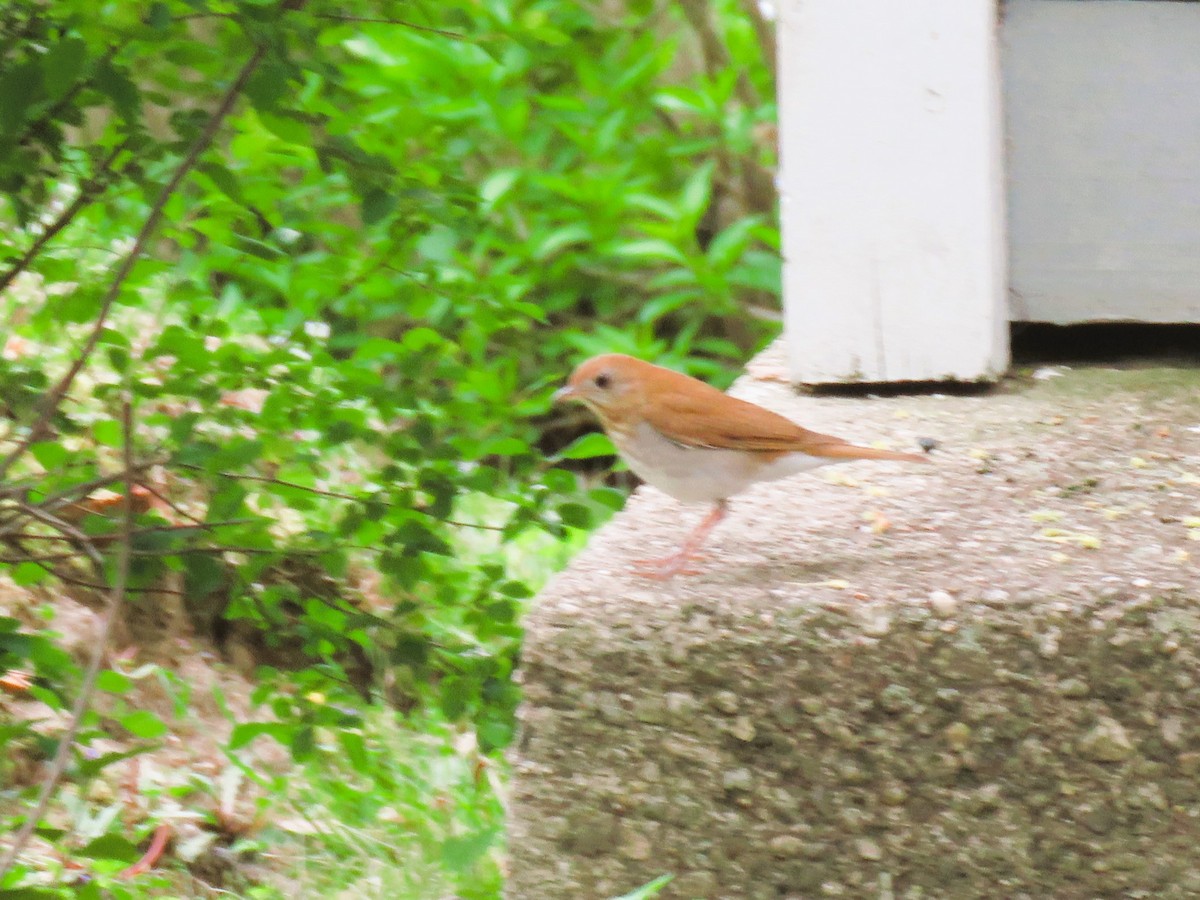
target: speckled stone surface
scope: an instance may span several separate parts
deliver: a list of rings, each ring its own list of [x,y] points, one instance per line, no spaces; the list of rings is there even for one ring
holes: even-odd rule
[[[812,428],[900,448],[925,435],[941,439],[936,466],[858,463],[765,486],[735,500],[700,574],[660,584],[629,574],[631,559],[667,552],[702,513],[645,489],[544,592],[529,618],[522,673],[525,689],[510,805],[511,900],[587,900],[619,896],[666,872],[675,876],[662,898],[991,898],[1200,897],[1200,374],[1193,369],[1075,370],[1039,382],[1028,378],[981,397],[815,398],[792,394],[769,351],[734,390]]]

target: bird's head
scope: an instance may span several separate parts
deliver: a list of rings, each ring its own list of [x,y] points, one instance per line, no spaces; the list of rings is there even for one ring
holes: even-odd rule
[[[627,408],[634,402],[639,390],[639,370],[644,367],[651,368],[650,364],[622,354],[605,354],[588,359],[576,368],[565,385],[554,394],[555,403],[570,400],[583,403],[603,420],[611,420],[619,417],[619,410]]]

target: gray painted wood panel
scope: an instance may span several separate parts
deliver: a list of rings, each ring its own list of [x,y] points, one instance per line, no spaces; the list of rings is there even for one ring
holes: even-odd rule
[[[1007,135],[1011,318],[1061,323],[1120,319],[1153,322],[1200,322],[1200,3],[1153,0],[1009,0],[1003,5],[1002,58]]]

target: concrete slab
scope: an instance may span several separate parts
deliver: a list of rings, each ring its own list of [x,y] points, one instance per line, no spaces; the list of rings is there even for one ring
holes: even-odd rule
[[[734,391],[821,431],[901,448],[926,435],[942,441],[934,467],[862,462],[761,487],[735,500],[701,574],[658,584],[629,573],[632,559],[669,551],[702,513],[644,488],[543,593],[527,624],[521,737],[513,754],[509,897],[543,900],[615,897],[667,872],[677,876],[662,898],[1109,896],[1196,896],[1200,883],[1200,654],[1200,369],[1052,369],[982,396],[923,396],[880,399],[798,397],[789,389],[784,355],[776,349],[756,360]]]

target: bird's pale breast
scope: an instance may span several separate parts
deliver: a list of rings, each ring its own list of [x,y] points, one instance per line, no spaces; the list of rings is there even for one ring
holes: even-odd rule
[[[646,422],[642,422],[628,429],[612,429],[610,433],[627,464],[640,478],[660,490],[685,503],[713,502],[734,496],[758,481],[775,480],[838,461],[797,452],[780,456],[746,451],[688,446],[669,439]]]

